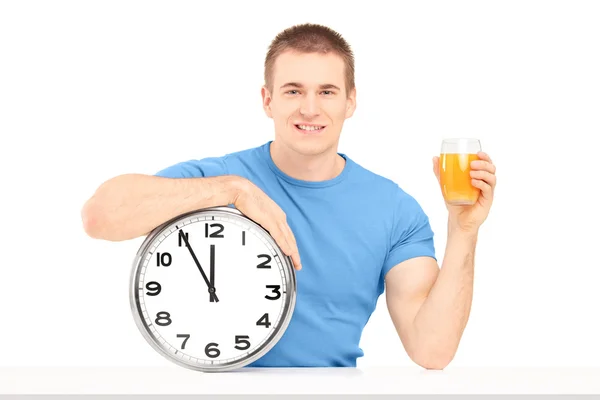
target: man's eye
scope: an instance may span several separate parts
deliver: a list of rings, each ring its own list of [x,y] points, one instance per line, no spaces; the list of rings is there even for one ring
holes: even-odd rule
[[[326,95],[332,95],[334,94],[333,91],[326,90],[321,92],[322,93]],[[300,93],[296,90],[289,90],[291,91],[287,91],[286,94],[292,94],[292,95]]]

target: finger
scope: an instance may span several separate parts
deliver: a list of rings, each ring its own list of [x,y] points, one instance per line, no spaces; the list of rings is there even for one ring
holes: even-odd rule
[[[294,267],[297,271],[301,270],[302,268],[301,261],[298,253],[293,253],[291,256]]]
[[[275,239],[277,243],[285,255],[291,257],[295,268],[298,269],[298,262],[294,259],[298,259],[297,258],[293,249],[288,240],[284,231],[279,228],[277,237]]]
[[[486,153],[482,151],[481,151],[477,153],[478,158],[482,160],[486,161],[493,164],[493,163],[489,155]]]
[[[301,262],[299,254],[299,250],[295,236],[289,225],[286,224],[289,236],[291,239],[291,243],[293,246],[294,253],[297,254],[297,258],[300,264],[301,264]]]
[[[491,200],[493,196],[493,194],[492,187],[484,181],[483,180],[475,179],[471,179],[471,184],[475,187],[480,189],[481,191],[482,196],[487,200]]]
[[[285,235],[288,244],[290,248],[290,253],[287,255],[291,256],[294,262],[294,266],[299,270],[301,269],[301,262],[297,245],[296,240],[291,229],[287,223],[281,223],[280,228]]]
[[[439,182],[439,157],[433,157],[432,162],[433,160],[433,171],[435,175]]]
[[[287,235],[284,229],[280,226],[277,227],[278,235],[278,242],[283,251],[286,255],[292,255],[290,254],[294,252],[293,251],[292,247],[287,237]]]
[[[294,265],[294,268],[298,270],[300,269],[300,264],[298,252],[294,248],[291,242],[291,239],[288,238],[288,234],[286,233],[285,224],[277,224],[276,227],[277,235],[274,237],[277,243],[285,255],[291,257]]]
[[[297,245],[295,237],[291,229],[287,223],[283,223],[282,225],[282,229],[286,234],[289,242],[297,251]]]
[[[480,170],[484,170],[494,174],[496,173],[496,166],[490,162],[485,160],[475,160],[471,162],[471,168],[473,169]]]
[[[493,188],[495,187],[496,183],[496,176],[493,174],[487,171],[481,170],[471,170],[470,172],[470,176],[475,179],[483,180],[484,181]]]
[[[287,255],[291,252],[290,245],[289,245],[284,232],[281,228],[279,224],[276,223],[271,220],[260,223],[268,232],[275,241],[278,246],[279,246],[283,253]]]

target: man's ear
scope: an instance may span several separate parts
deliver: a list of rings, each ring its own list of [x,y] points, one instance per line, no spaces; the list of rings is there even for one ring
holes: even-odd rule
[[[347,97],[347,105],[345,118],[350,118],[353,114],[356,108],[356,88],[353,88]]]
[[[272,113],[270,105],[272,99],[269,91],[264,85],[261,90],[261,94],[262,98],[263,108],[266,114],[269,118],[272,118]]]

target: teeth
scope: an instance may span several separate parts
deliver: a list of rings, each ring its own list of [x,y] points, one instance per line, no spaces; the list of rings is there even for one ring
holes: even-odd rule
[[[318,129],[324,128],[321,126],[311,126],[301,125],[297,125],[300,129],[308,131],[320,130]]]

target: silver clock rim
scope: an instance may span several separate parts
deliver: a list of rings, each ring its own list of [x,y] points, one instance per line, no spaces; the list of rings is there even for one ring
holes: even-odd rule
[[[181,214],[162,224],[151,231],[140,246],[134,259],[130,275],[129,295],[131,311],[136,325],[144,338],[156,351],[171,362],[186,368],[203,372],[222,372],[240,369],[262,357],[281,339],[289,324],[295,308],[297,289],[297,284],[291,256],[286,256],[267,231],[261,226],[236,209],[228,206],[219,206],[200,209]],[[174,357],[159,343],[155,340],[143,318],[139,298],[138,282],[144,255],[156,237],[160,235],[169,227],[179,221],[184,220],[194,215],[202,215],[206,213],[235,215],[245,219],[245,221],[264,233],[266,238],[276,251],[283,262],[286,284],[289,289],[280,320],[273,333],[248,357],[223,364],[208,366],[185,362],[185,361]]]

